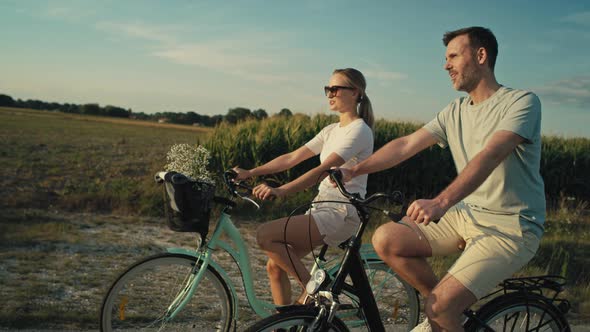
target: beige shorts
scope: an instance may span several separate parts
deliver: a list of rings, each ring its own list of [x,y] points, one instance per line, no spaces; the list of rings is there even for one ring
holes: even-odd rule
[[[312,215],[315,222],[321,235],[324,235],[323,241],[330,246],[337,246],[352,236],[356,231],[360,222],[360,219],[354,206],[344,203],[314,203],[310,209],[305,213]],[[346,198],[339,195],[329,194],[320,194],[314,198],[314,201],[328,200],[335,201],[346,201]]]
[[[540,239],[531,231],[522,231],[518,215],[499,215],[484,213],[474,210],[464,203],[459,203],[448,211],[441,219],[438,224],[431,223],[427,225],[419,224],[432,249],[433,256],[446,255],[462,251],[458,245],[463,239],[466,243],[463,253],[449,270],[448,273],[452,275],[475,295],[478,299],[484,296],[503,280],[510,277],[528,262],[533,257],[539,246]]]

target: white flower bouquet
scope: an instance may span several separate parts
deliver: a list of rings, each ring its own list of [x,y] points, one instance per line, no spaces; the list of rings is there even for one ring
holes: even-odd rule
[[[211,155],[209,151],[204,147],[200,145],[178,144],[173,144],[167,155],[167,163],[165,166],[165,171],[174,171],[185,175],[196,181],[208,183],[213,185],[214,181],[212,175],[207,169]]]

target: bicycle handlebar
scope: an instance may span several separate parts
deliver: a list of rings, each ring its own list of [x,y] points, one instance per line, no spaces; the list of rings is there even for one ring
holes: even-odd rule
[[[353,203],[357,203],[364,206],[380,198],[386,198],[398,204],[402,205],[401,213],[397,213],[386,211],[384,211],[390,219],[399,222],[406,214],[407,206],[403,194],[399,191],[395,191],[391,194],[381,193],[375,193],[364,199],[362,199],[358,193],[351,193],[346,190],[342,181],[342,172],[337,169],[331,169],[326,171],[341,193]],[[430,220],[434,223],[438,223],[441,219]]]
[[[224,183],[230,194],[235,197],[238,197],[251,203],[257,207],[257,209],[260,209],[260,205],[255,201],[249,197],[252,193],[252,187],[242,181],[234,181],[238,174],[234,170],[230,169],[223,172],[223,177]],[[240,188],[245,190],[245,192],[239,191]]]
[[[391,194],[383,193],[375,193],[364,199],[360,197],[359,193],[351,193],[346,190],[342,181],[342,172],[337,169],[331,169],[326,171],[329,175],[332,180],[336,185],[341,193],[353,203],[357,203],[361,205],[367,205],[376,200],[382,198],[386,198],[398,204],[404,204],[404,199],[403,194],[399,191],[395,191]]]

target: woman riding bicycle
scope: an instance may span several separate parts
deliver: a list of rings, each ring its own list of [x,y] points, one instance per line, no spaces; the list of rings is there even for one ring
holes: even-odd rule
[[[372,127],[374,119],[370,101],[365,92],[366,82],[362,73],[355,69],[348,68],[334,70],[328,85],[324,88],[331,110],[339,113],[339,122],[331,124],[322,129],[313,139],[297,150],[280,156],[263,165],[250,170],[235,168],[238,180],[285,171],[314,156],[319,154],[321,163],[298,178],[277,188],[262,184],[253,189],[253,194],[260,199],[268,199],[272,197],[283,197],[306,189],[314,185],[319,179],[323,179],[319,187],[319,192],[315,200],[346,201],[337,189],[331,186],[324,171],[334,167],[351,167],[368,158],[373,152],[373,138]],[[303,289],[311,275],[301,261],[312,249],[325,243],[334,247],[349,238],[354,232],[360,221],[356,211],[352,206],[342,203],[323,203],[313,205],[305,214],[271,221],[260,226],[257,235],[257,242],[269,257],[267,267],[273,300],[278,306],[292,303],[291,287],[288,276],[294,276]],[[347,190],[360,193],[363,197],[366,192],[367,176],[361,176],[346,184]],[[296,302],[301,303],[306,295],[304,290]]]

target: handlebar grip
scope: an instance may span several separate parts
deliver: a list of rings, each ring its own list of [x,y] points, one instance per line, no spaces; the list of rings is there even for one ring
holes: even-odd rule
[[[330,169],[326,171],[329,175],[332,180],[336,185],[341,193],[346,197],[350,199],[352,197],[354,197],[354,195],[348,192],[344,186],[342,182],[342,172],[338,169]]]
[[[229,169],[224,172],[225,175],[232,178],[232,179],[236,177],[237,177],[238,174],[233,169]]]
[[[400,213],[389,212],[387,215],[390,219],[396,221],[400,221],[405,215],[406,214]]]
[[[405,215],[405,213],[398,213],[390,212],[387,214],[390,219],[396,221],[400,221]],[[436,219],[434,220],[429,221],[436,224],[441,220],[439,219]]]
[[[342,172],[338,169],[331,169],[328,171],[330,175],[335,182],[341,182],[342,180]]]

